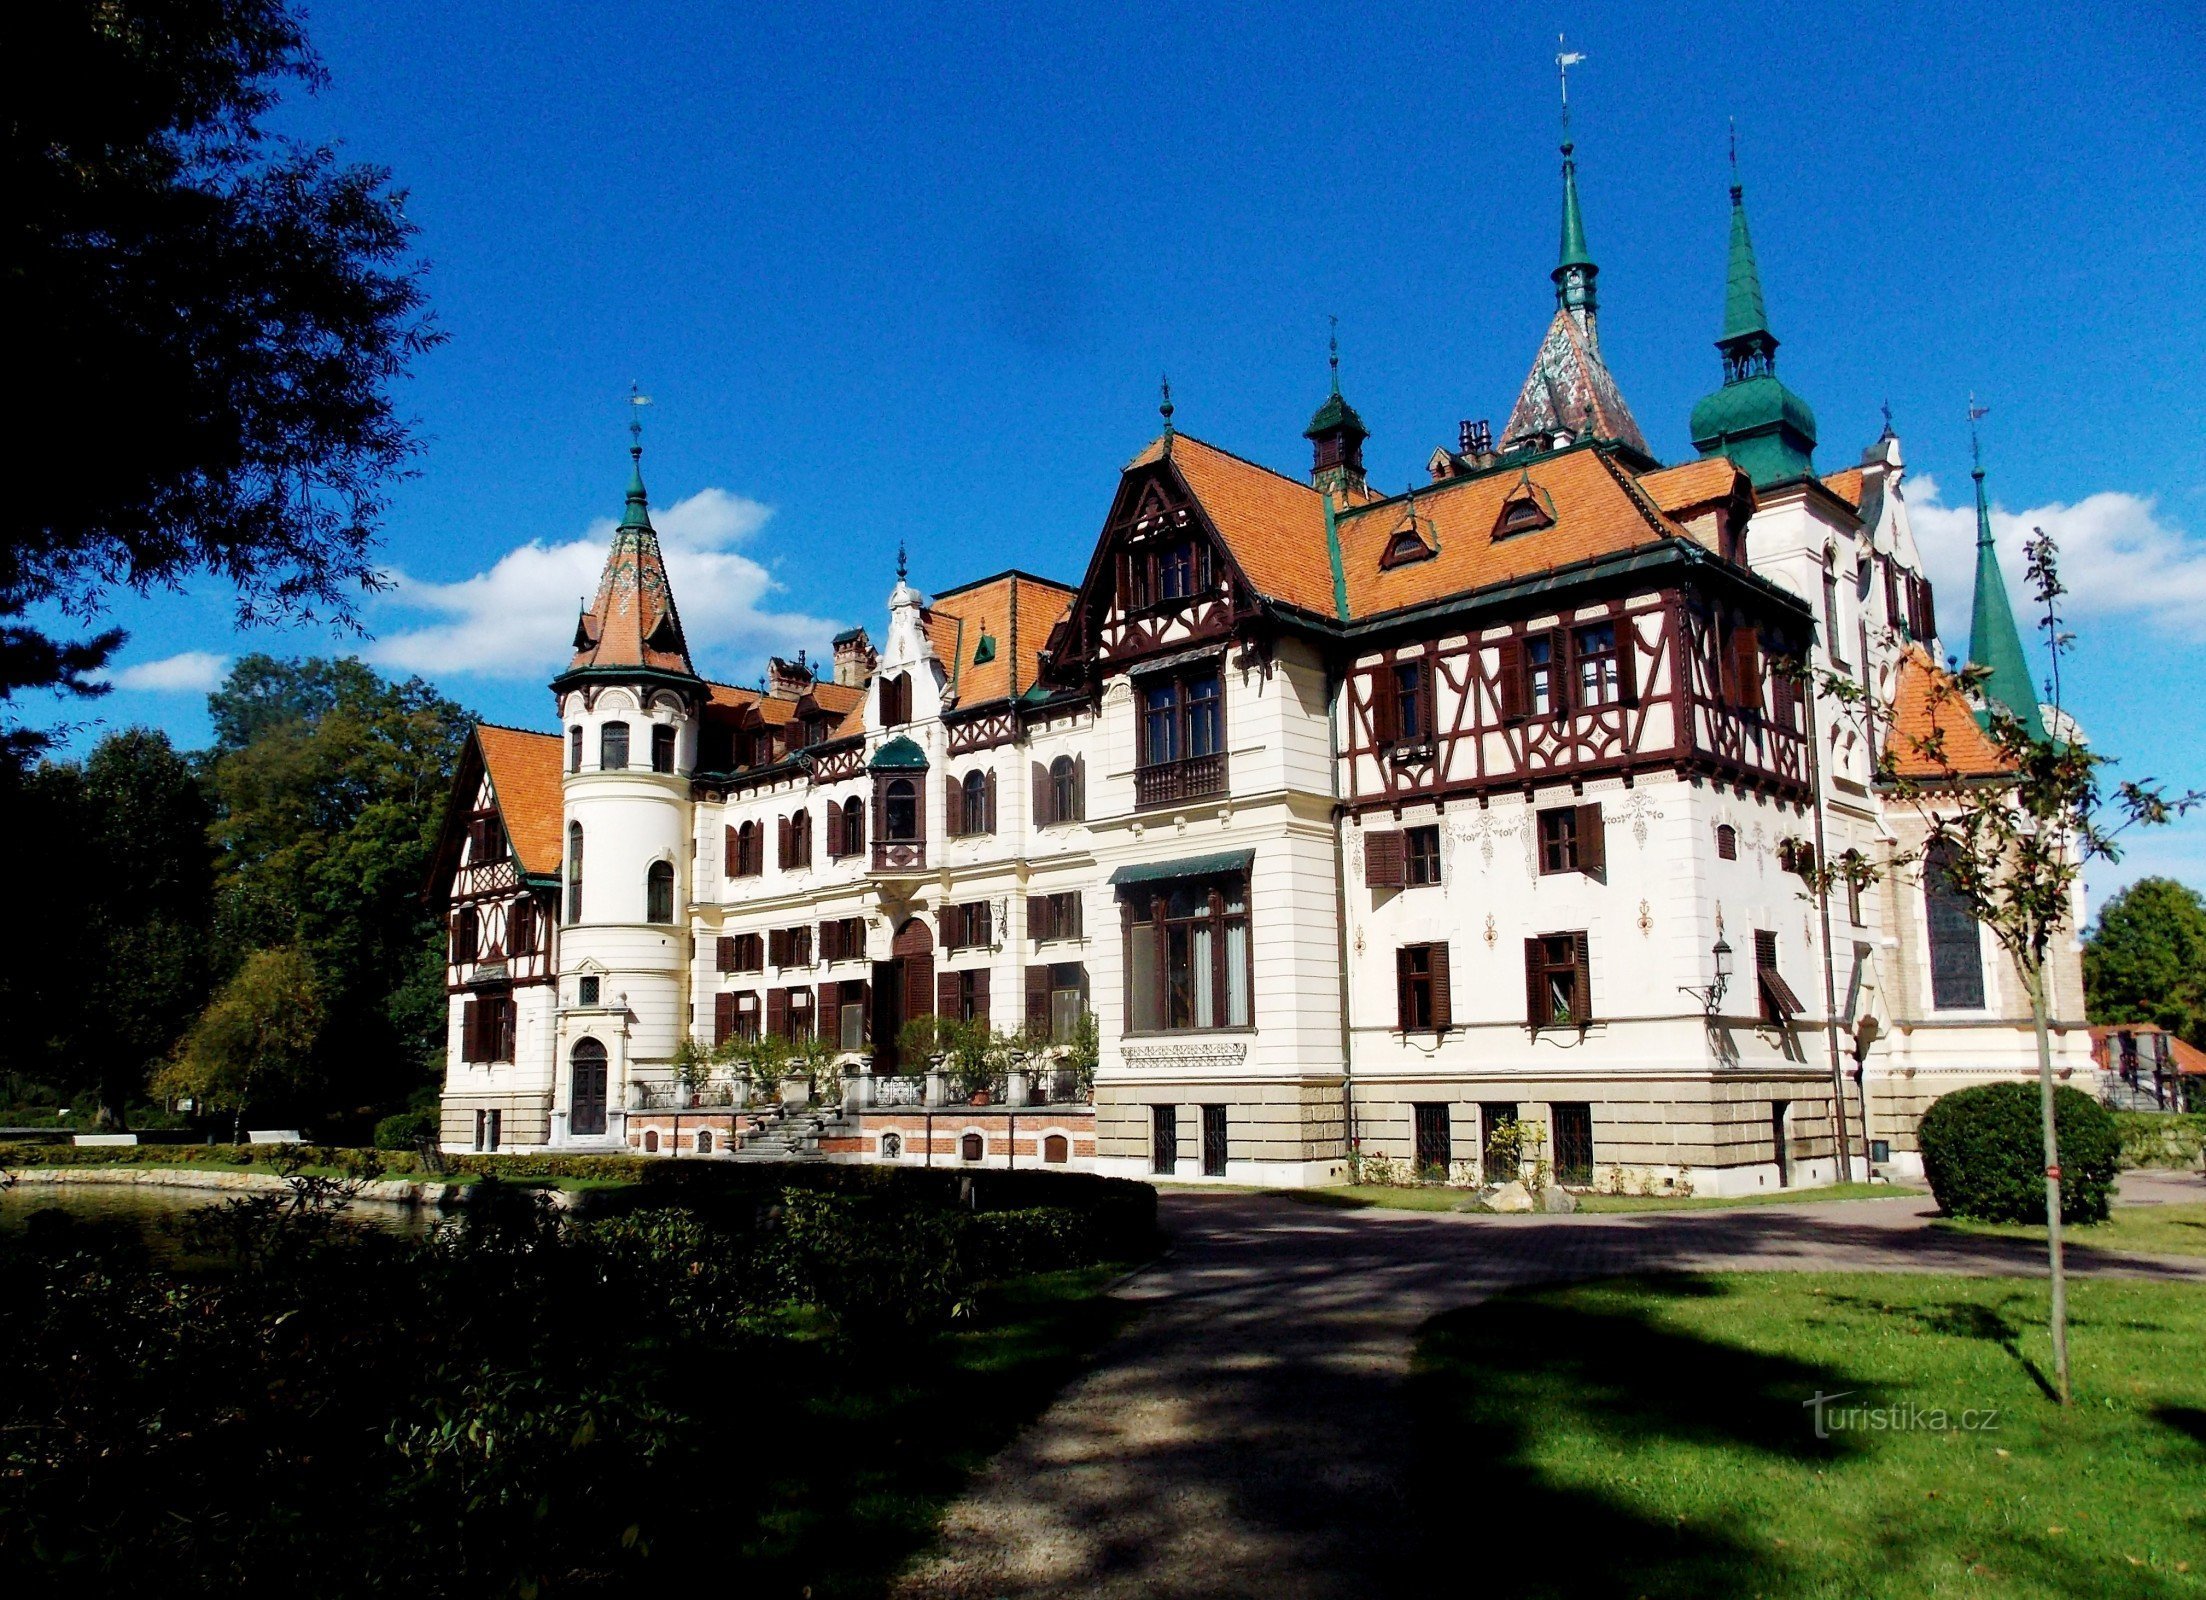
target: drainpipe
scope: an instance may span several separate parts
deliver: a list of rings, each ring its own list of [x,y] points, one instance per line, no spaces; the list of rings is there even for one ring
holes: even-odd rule
[[[1343,1078],[1344,1154],[1357,1150],[1356,1117],[1352,1080],[1349,953],[1345,867],[1344,809],[1341,798],[1338,710],[1346,679],[1328,670],[1328,730],[1329,778],[1333,792],[1334,870],[1336,897],[1336,949],[1339,974],[1339,1030]]]

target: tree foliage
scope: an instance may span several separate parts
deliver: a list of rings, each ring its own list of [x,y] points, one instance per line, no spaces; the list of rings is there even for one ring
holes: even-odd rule
[[[2084,948],[2084,968],[2090,1020],[2095,1023],[2156,1023],[2198,1047],[2206,1048],[2206,895],[2168,878],[2146,877],[2128,886],[2105,903]]]
[[[236,1122],[249,1105],[293,1102],[309,1084],[325,1016],[320,989],[310,962],[295,948],[254,951],[187,1032],[174,1059],[155,1076],[154,1089],[163,1096],[194,1098],[203,1110],[228,1112]]]
[[[207,573],[235,585],[241,620],[352,619],[357,595],[378,583],[371,551],[387,485],[416,447],[390,393],[413,359],[440,338],[427,317],[411,222],[386,170],[272,135],[261,125],[285,88],[323,82],[298,12],[281,0],[55,0],[7,9],[0,45],[12,63],[3,157],[10,208],[5,277],[13,364],[36,377],[40,410],[66,420],[42,433],[37,471],[18,474],[0,537],[0,701],[36,687],[98,693],[93,673],[122,641],[117,630],[66,641],[48,636],[33,607],[88,621],[113,585],[144,592]],[[17,758],[39,747],[40,737],[17,729],[6,736]]]

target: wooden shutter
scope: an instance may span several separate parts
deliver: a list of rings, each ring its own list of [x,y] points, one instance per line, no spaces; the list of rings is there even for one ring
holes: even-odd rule
[[[985,1025],[990,1021],[990,969],[981,967],[971,973],[975,1021]]]
[[[1397,947],[1396,957],[1397,995],[1397,1031],[1411,1031],[1413,1011],[1411,999],[1412,985],[1412,959],[1414,946]]]
[[[1527,713],[1524,654],[1521,639],[1513,635],[1500,641],[1498,656],[1498,675],[1500,694],[1500,713],[1506,720],[1521,720]]]
[[[1371,676],[1371,717],[1373,738],[1376,746],[1385,747],[1397,742],[1401,736],[1399,695],[1392,661],[1382,661]]]
[[[724,973],[735,970],[735,939],[731,936],[721,936],[716,939],[716,971]]]
[[[1557,716],[1567,716],[1573,709],[1576,665],[1573,650],[1573,635],[1567,628],[1550,631],[1550,695],[1552,709]]]
[[[784,816],[777,819],[777,866],[786,870],[791,865],[791,832],[790,819]]]
[[[1883,558],[1881,563],[1883,571],[1887,626],[1896,630],[1903,626],[1904,618],[1899,594],[1898,571],[1897,564],[1889,558]]]
[[[994,770],[990,770],[985,777],[985,816],[979,830],[992,835],[997,831],[997,776]]]
[[[946,833],[952,837],[967,832],[967,822],[964,815],[962,786],[952,774],[945,772],[943,779],[945,823]]]
[[[1638,698],[1637,673],[1637,632],[1629,616],[1620,616],[1615,619],[1617,689],[1618,703],[1622,705],[1636,705]]]
[[[959,983],[958,974],[951,971],[942,971],[936,975],[936,1015],[953,1019],[958,1016]]]
[[[1071,818],[1061,820],[1085,821],[1085,756],[1081,755],[1074,758],[1073,779],[1073,809]]]
[[[1059,938],[1080,938],[1083,933],[1083,896],[1076,891],[1058,895],[1059,909],[1057,918]]]
[[[1573,1020],[1582,1025],[1590,1022],[1593,1015],[1590,993],[1590,964],[1589,935],[1584,932],[1573,934],[1575,974]]]
[[[1527,937],[1524,942],[1528,1023],[1536,1033],[1547,1020],[1545,1013],[1545,988],[1543,968],[1542,941],[1536,937]]]
[[[1366,837],[1365,846],[1366,883],[1371,887],[1402,887],[1406,883],[1404,837],[1400,830],[1371,831]]]
[[[818,985],[814,1025],[815,1033],[833,1047],[840,1049],[840,1024],[839,1013],[841,984],[829,980]]]
[[[733,992],[721,992],[714,996],[713,1044],[717,1048],[732,1036],[734,1030],[735,1008],[735,996]]]
[[[496,1013],[498,1028],[498,1052],[494,1059],[505,1062],[513,1062],[517,1040],[517,1003],[509,997],[496,1003]]]
[[[478,1017],[479,1003],[474,1000],[463,1001],[461,1035],[461,1060],[471,1062],[482,1059],[478,1051],[480,1035]]]
[[[990,905],[986,901],[974,903],[968,907],[968,942],[974,945],[985,946],[992,942],[992,918]]]
[[[777,987],[768,990],[765,1023],[765,1032],[772,1035],[786,1036],[789,1030],[789,988]]]
[[[1589,877],[1605,881],[1605,829],[1601,802],[1596,801],[1578,804],[1575,808],[1576,847],[1579,870]]]
[[[1026,1029],[1037,1038],[1048,1038],[1051,1027],[1051,997],[1050,966],[1045,963],[1034,963],[1024,967],[1024,1016]]]
[[[874,781],[874,790],[871,804],[873,837],[877,840],[885,840],[888,836],[885,808],[886,784],[877,776]]]
[[[1760,658],[1756,631],[1751,624],[1742,623],[1733,630],[1732,643],[1734,704],[1745,710],[1759,709],[1762,704]]]
[[[1436,1030],[1443,1031],[1452,1026],[1452,994],[1448,944],[1443,941],[1429,947],[1433,1023]]]
[[[723,876],[733,878],[740,874],[739,844],[737,830],[732,825],[724,828]]]
[[[1922,638],[1927,639],[1937,636],[1934,591],[1934,585],[1926,576],[1917,579],[1919,587],[1922,630]]]
[[[1042,762],[1032,762],[1031,769],[1033,794],[1032,799],[1033,823],[1036,827],[1050,825],[1057,820],[1051,813],[1051,786],[1047,767]]]

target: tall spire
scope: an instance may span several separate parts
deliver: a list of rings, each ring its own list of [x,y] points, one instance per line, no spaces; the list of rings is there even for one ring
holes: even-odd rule
[[[1759,489],[1812,476],[1817,427],[1811,407],[1775,375],[1775,353],[1780,343],[1770,328],[1738,172],[1735,127],[1730,139],[1730,228],[1723,324],[1716,346],[1722,357],[1723,387],[1694,406],[1690,421],[1691,438],[1704,457],[1723,454],[1735,461]]]
[[[1329,344],[1330,392],[1304,431],[1313,446],[1312,485],[1324,493],[1362,492],[1367,483],[1361,448],[1370,433],[1353,407],[1347,403],[1341,391],[1339,376],[1339,350],[1336,316]]]
[[[1589,322],[1597,310],[1595,279],[1599,271],[1588,250],[1576,180],[1576,168],[1567,94],[1567,73],[1569,66],[1583,62],[1585,55],[1560,47],[1557,56],[1561,94],[1563,206],[1558,264],[1553,273],[1559,307],[1580,313],[1580,322]],[[1558,46],[1563,47],[1563,36],[1558,34]]]
[[[1970,662],[1990,671],[1982,686],[1983,694],[2020,720],[2034,739],[2047,737],[2024,651],[1999,563],[1989,515],[1977,422],[1988,408],[1979,407],[1971,393],[1969,409],[1977,523],[1977,558],[1969,646]],[[1988,721],[1988,711],[1980,720]]]
[[[648,515],[648,499],[641,475],[641,407],[652,403],[631,384],[631,474],[623,516],[616,529],[595,601],[585,607],[577,623],[573,657],[561,681],[574,674],[623,674],[636,670],[682,677],[696,677],[675,605],[662,549]]]

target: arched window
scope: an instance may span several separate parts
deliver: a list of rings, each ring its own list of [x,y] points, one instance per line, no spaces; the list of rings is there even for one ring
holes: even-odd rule
[[[1049,769],[1052,819],[1059,822],[1079,820],[1079,800],[1075,764],[1070,756],[1061,755],[1053,760]]]
[[[983,1160],[985,1147],[983,1136],[978,1133],[967,1133],[962,1136],[960,1143],[961,1160],[972,1162]]]
[[[714,1152],[714,1135],[711,1129],[700,1129],[696,1136],[696,1149],[698,1154],[708,1155]]]
[[[910,841],[918,838],[917,788],[912,779],[898,777],[888,784],[885,794],[884,819],[887,838],[894,841]]]
[[[1066,1164],[1069,1158],[1069,1145],[1065,1136],[1058,1134],[1052,1134],[1045,1137],[1042,1148],[1043,1161],[1047,1164]]]
[[[1953,882],[1953,872],[1961,857],[1957,846],[1942,842],[1929,849],[1924,862],[1924,882],[1934,1009],[1944,1010],[1981,1009],[1985,1003],[1980,929],[1970,904]]]
[[[901,1135],[895,1132],[889,1132],[882,1135],[879,1148],[880,1157],[885,1160],[898,1160],[902,1156],[903,1143]]]
[[[1716,826],[1716,846],[1719,859],[1728,860],[1736,860],[1738,855],[1736,830],[1731,824],[1726,823]]]
[[[912,713],[911,681],[909,675],[900,673],[884,677],[880,687],[880,713],[882,726],[889,727],[901,725],[910,721]]]
[[[568,830],[567,896],[566,915],[568,923],[580,922],[582,913],[584,835],[582,824],[573,821]]]
[[[568,772],[577,772],[581,771],[584,731],[580,724],[569,728],[568,745]]]
[[[967,834],[990,833],[994,832],[994,819],[990,805],[988,775],[985,771],[977,769],[967,774],[963,781],[961,794],[962,832]]]
[[[657,1130],[651,1129],[644,1132],[642,1146],[644,1153],[655,1154],[659,1153],[660,1145],[660,1136]]]
[[[843,829],[843,852],[847,855],[862,854],[864,847],[864,807],[860,798],[854,797],[846,802],[842,809]]]
[[[757,876],[762,870],[762,828],[756,821],[745,821],[736,832],[734,876]]]
[[[674,919],[674,870],[671,862],[659,861],[651,864],[647,871],[647,897],[646,920],[653,923],[671,923]]]
[[[629,724],[616,721],[604,724],[601,730],[600,770],[625,770],[629,763]]]
[[[471,907],[460,910],[453,920],[452,945],[452,959],[457,963],[471,962],[476,959],[479,947],[479,920],[477,911]]]
[[[585,1037],[576,1042],[570,1053],[571,1070],[570,1131],[577,1135],[602,1135],[606,1130],[607,1110],[608,1059],[605,1045],[597,1038]]]

